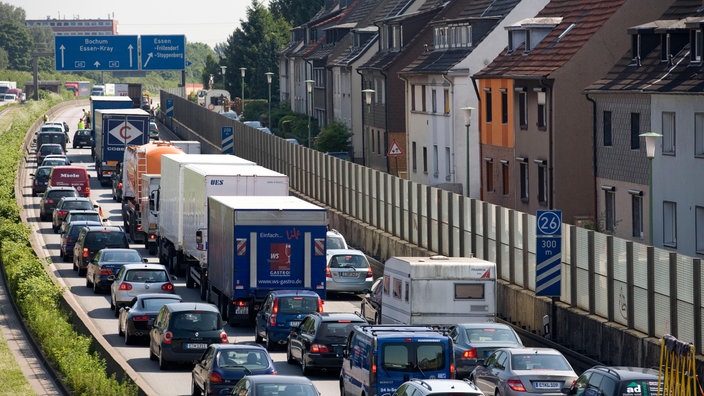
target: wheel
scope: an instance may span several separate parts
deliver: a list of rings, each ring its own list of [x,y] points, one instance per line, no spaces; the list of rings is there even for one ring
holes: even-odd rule
[[[114,300],[112,295],[111,294],[110,304],[110,308],[111,310],[115,310],[115,305]]]
[[[52,228],[54,233],[58,233],[59,227],[52,225]]]
[[[93,285],[91,281],[90,281],[88,277],[86,277],[85,284],[86,282],[86,287],[91,288]]]
[[[115,304],[114,313],[114,317],[118,318],[119,317],[119,313],[120,309],[119,305]]]
[[[118,334],[119,336],[123,336],[125,333],[122,328],[121,323],[122,322],[118,321]]]
[[[78,268],[75,258],[73,260],[73,265],[72,269],[75,271],[79,270],[78,269]]]
[[[133,344],[133,337],[126,331],[124,331],[124,341],[126,345],[130,345]]]
[[[296,363],[296,362],[291,353],[290,342],[289,345],[287,347],[287,362],[288,364],[292,364]]]
[[[151,348],[151,346],[150,345],[149,356],[150,360],[155,361],[157,360],[157,357],[153,352]]]
[[[85,268],[78,268],[78,275],[81,276],[85,276],[86,274],[87,269]]]
[[[263,342],[263,338],[259,335],[258,331],[255,327],[255,343],[261,344]]]
[[[169,363],[163,358],[163,354],[162,352],[159,356],[158,360],[159,362],[159,368],[160,370],[164,370],[168,369],[169,365]]]
[[[311,373],[311,369],[308,365],[307,366],[305,353],[303,354],[302,355],[301,362],[301,366],[302,374],[305,376],[309,375]]]
[[[196,285],[195,281],[191,275],[189,270],[186,276],[186,287],[190,289],[196,287]],[[201,278],[202,280],[202,277]]]
[[[94,279],[92,283],[93,289],[93,293],[96,294],[100,294],[101,291],[98,285],[98,284]]]
[[[200,389],[196,384],[194,379],[192,379],[191,384],[191,395],[194,396],[200,396],[202,393]]]
[[[267,332],[265,340],[265,347],[267,351],[273,351],[275,347],[275,344],[271,341],[271,337],[269,333]]]

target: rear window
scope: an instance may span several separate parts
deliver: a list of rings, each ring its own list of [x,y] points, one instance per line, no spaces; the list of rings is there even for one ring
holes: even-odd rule
[[[163,305],[170,303],[178,302],[178,299],[155,298],[148,298],[142,300],[142,308],[146,310],[153,311],[159,311]]]
[[[165,271],[161,270],[143,269],[132,269],[127,272],[125,276],[125,281],[138,282],[168,282],[168,275]]]
[[[346,247],[344,242],[342,238],[336,237],[328,236],[326,241],[327,245],[326,248],[329,249],[345,249]]]
[[[89,213],[75,213],[70,215],[69,222],[76,221],[95,221],[99,222],[100,220],[100,216],[99,214]],[[115,244],[122,240],[121,238],[115,240]],[[108,239],[110,242],[108,243],[112,243],[112,240]]]
[[[282,297],[278,298],[278,313],[282,314],[303,313],[307,313],[316,312],[318,308],[318,298],[314,297],[300,297]]]
[[[446,355],[443,343],[421,343],[405,342],[403,343],[384,343],[382,349],[382,359],[381,363],[383,368],[390,371],[407,371],[444,370],[446,367]]]
[[[87,234],[85,240],[86,245],[100,246],[107,247],[122,247],[127,244],[126,237],[123,232],[111,231],[99,231],[95,232],[91,232]]]
[[[565,371],[571,371],[572,369],[566,359],[562,355],[542,354],[513,354],[511,358],[511,365],[514,370],[532,370],[541,369]]]
[[[61,190],[59,191],[50,191],[47,196],[49,198],[55,199],[57,200],[63,197],[73,197],[77,196],[77,192],[72,190]]]
[[[102,258],[101,260],[107,262],[140,262],[142,259],[138,252],[129,250],[119,251],[103,251]]]
[[[219,314],[211,311],[189,311],[185,312],[175,312],[172,317],[173,330],[205,331],[217,330],[221,328]]]
[[[89,210],[93,209],[91,202],[87,201],[68,201],[63,204],[62,208],[64,209],[73,210]]]
[[[488,328],[472,328],[470,329],[466,329],[466,335],[471,343],[482,343],[507,342],[512,342],[517,344],[520,342],[512,331],[506,329]]]
[[[319,329],[319,334],[321,338],[336,338],[342,339],[346,338],[350,333],[354,325],[358,325],[365,322],[359,321],[354,322],[348,321],[343,321],[341,322],[322,322]]]
[[[364,256],[360,255],[336,255],[331,258],[330,263],[330,268],[368,268],[369,266],[368,262]]]
[[[256,394],[259,394],[275,396],[293,395],[310,396],[315,396],[319,394],[312,385],[294,384],[256,384]]]
[[[51,169],[49,168],[40,168],[36,170],[35,177],[39,178],[44,177],[48,177],[50,173]]]

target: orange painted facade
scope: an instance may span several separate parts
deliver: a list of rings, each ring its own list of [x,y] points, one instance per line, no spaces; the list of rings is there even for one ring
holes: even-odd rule
[[[491,145],[509,148],[513,148],[515,143],[514,134],[514,115],[513,96],[514,92],[513,85],[513,80],[509,79],[478,79],[479,87],[479,91],[481,96],[479,102],[479,115],[480,123],[479,127],[480,135],[480,141],[482,145]],[[491,93],[491,122],[488,121],[487,104],[488,93]],[[502,95],[504,91],[507,95],[505,108],[502,108]],[[502,119],[504,111],[506,114],[506,123]]]

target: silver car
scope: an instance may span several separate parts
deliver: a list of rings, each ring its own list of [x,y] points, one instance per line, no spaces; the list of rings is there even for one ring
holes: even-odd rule
[[[557,350],[550,348],[500,348],[493,352],[483,364],[477,366],[470,375],[470,379],[487,395],[518,396],[562,396],[561,389],[570,387],[577,378],[577,375],[565,357]]]
[[[326,279],[326,288],[327,292],[341,292],[364,293],[370,290],[373,282],[373,272],[365,254],[361,251],[353,249],[329,249],[325,251],[327,256]]]
[[[136,296],[146,293],[163,293],[174,294],[174,286],[166,268],[160,264],[142,263],[144,264],[129,264],[123,265],[115,276],[111,288],[111,302],[110,307],[115,311],[115,317],[119,316],[120,309],[130,303]]]

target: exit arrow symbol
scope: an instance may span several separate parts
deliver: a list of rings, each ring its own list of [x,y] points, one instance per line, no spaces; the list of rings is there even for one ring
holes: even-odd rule
[[[131,69],[133,65],[133,61],[132,54],[133,46],[131,44],[128,46],[129,54],[129,65]]]
[[[148,56],[143,66],[145,68],[146,68],[150,59],[152,58],[153,54],[151,51],[149,54],[148,52]]]
[[[63,70],[64,66],[64,52],[65,48],[63,44],[58,48],[61,50],[61,67]]]

